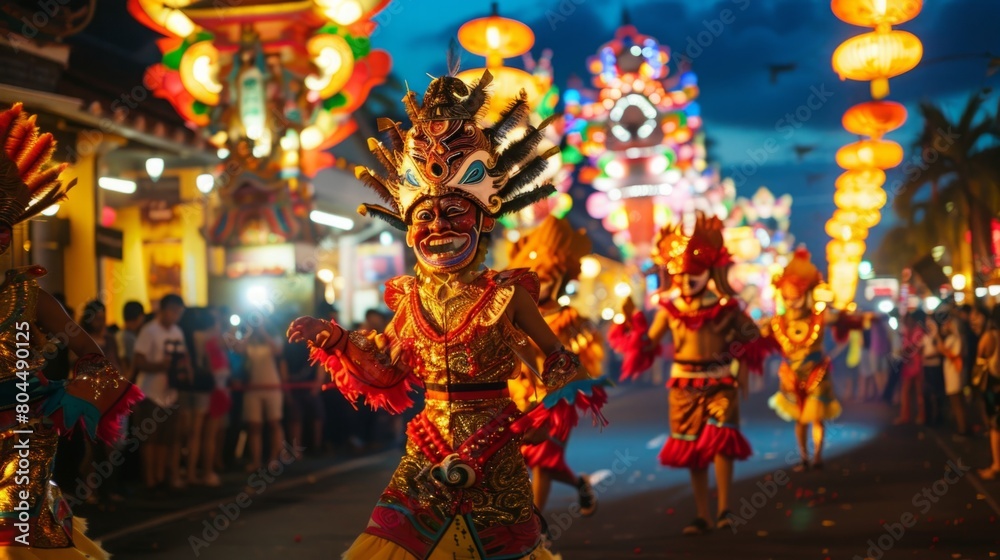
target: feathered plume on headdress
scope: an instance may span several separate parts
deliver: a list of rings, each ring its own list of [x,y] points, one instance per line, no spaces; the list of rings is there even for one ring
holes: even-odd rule
[[[580,273],[580,260],[592,251],[592,242],[583,230],[574,230],[566,219],[558,219],[550,215],[544,219],[538,227],[529,233],[522,236],[511,248],[508,268],[529,268],[536,272],[544,271],[559,274],[564,284],[577,278]]]
[[[780,288],[783,284],[791,284],[797,288],[800,292],[805,293],[814,288],[823,282],[823,278],[821,273],[817,267],[811,262],[811,256],[808,250],[803,247],[799,247],[795,251],[792,258],[780,275],[776,276],[773,280],[774,287]]]
[[[535,128],[529,121],[530,111],[524,90],[511,102],[493,125],[485,129],[478,123],[486,112],[490,96],[487,89],[493,78],[488,71],[472,86],[451,75],[433,79],[419,103],[414,91],[408,91],[402,103],[414,126],[404,131],[400,124],[389,119],[378,119],[378,131],[388,133],[389,146],[369,138],[368,147],[384,168],[384,173],[362,167],[356,167],[356,176],[379,195],[386,205],[364,204],[358,209],[359,214],[375,216],[404,231],[410,221],[412,208],[423,199],[451,194],[460,195],[475,203],[486,215],[494,218],[518,211],[551,195],[556,190],[550,185],[537,185],[548,164],[547,159],[560,151],[556,147],[539,154],[537,148],[544,135],[542,131],[552,120],[548,119]],[[512,131],[523,130],[523,135],[514,138]]]
[[[58,176],[69,164],[51,165],[51,158],[57,144],[50,133],[41,134],[36,124],[36,116],[24,112],[22,104],[18,103],[0,113],[0,140],[3,144],[0,153],[0,223],[10,227],[37,215],[47,208],[65,198],[67,191],[75,184],[75,180],[63,185]]]
[[[701,212],[697,212],[694,229],[690,236],[684,234],[682,222],[666,226],[660,231],[653,253],[654,262],[666,268],[668,274],[673,275],[686,273],[691,274],[698,274],[715,268],[732,264],[732,257],[724,245],[723,230],[724,224],[717,216],[707,217]]]

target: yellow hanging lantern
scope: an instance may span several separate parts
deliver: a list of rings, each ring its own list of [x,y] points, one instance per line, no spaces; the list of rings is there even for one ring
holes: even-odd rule
[[[862,81],[871,81],[871,94],[874,99],[881,99],[887,96],[889,92],[888,79],[904,73],[915,67],[922,58],[923,50],[922,44],[916,36],[908,32],[896,30],[886,31],[879,31],[867,33],[845,40],[833,53],[833,68],[842,80],[847,79]]]
[[[835,185],[838,190],[855,190],[877,188],[882,186],[886,180],[886,176],[885,172],[877,168],[872,167],[870,168],[862,168],[849,170],[840,175],[836,180]]]
[[[838,221],[844,223],[862,228],[870,229],[879,223],[881,218],[879,210],[866,210],[844,209],[837,209],[833,215],[833,219]]]
[[[846,130],[858,135],[869,136],[873,139],[878,140],[886,133],[896,129],[906,122],[907,112],[902,104],[890,101],[870,101],[855,105],[848,109],[843,116],[842,123]]]
[[[868,233],[868,228],[862,227],[856,224],[850,224],[843,221],[832,218],[826,222],[825,231],[831,238],[841,240],[859,239],[862,240],[867,239]]]
[[[838,208],[852,210],[880,210],[887,203],[887,196],[884,190],[878,187],[873,188],[853,189],[838,189],[834,195],[834,201]]]
[[[886,169],[896,167],[902,162],[904,155],[902,147],[896,142],[885,140],[863,140],[841,147],[836,154],[836,160],[838,165],[847,170],[854,170],[868,168]]]
[[[860,262],[866,249],[866,243],[860,240],[854,239],[852,240],[833,240],[828,243],[827,248],[828,260],[832,261],[851,261]]]
[[[832,0],[831,7],[834,14],[840,19],[850,24],[865,27],[877,27],[881,25],[897,25],[913,19],[922,10],[922,0]]]
[[[486,67],[494,77],[491,86],[491,101],[486,115],[487,120],[496,120],[506,106],[507,100],[517,97],[522,89],[527,93],[529,105],[533,108],[541,99],[548,87],[531,74],[523,70],[504,66],[503,59],[522,55],[528,52],[534,44],[535,38],[533,31],[525,24],[516,20],[499,16],[495,3],[490,16],[469,21],[462,25],[458,32],[458,41],[469,52],[486,58]],[[484,68],[477,68],[460,72],[457,77],[470,85],[482,77]]]
[[[830,262],[830,284],[833,294],[833,307],[839,309],[843,309],[850,305],[854,298],[856,291],[858,278],[857,269],[858,263],[849,261]]]
[[[502,64],[503,59],[522,55],[530,50],[535,40],[534,33],[527,25],[519,21],[499,16],[496,12],[494,7],[494,12],[490,16],[473,20],[462,25],[458,32],[458,41],[464,48],[470,52],[487,58],[487,67],[491,69]]]

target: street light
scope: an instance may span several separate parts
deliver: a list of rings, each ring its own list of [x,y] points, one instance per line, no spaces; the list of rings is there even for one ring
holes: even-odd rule
[[[155,157],[151,158],[148,158],[145,163],[145,168],[149,177],[155,182],[161,177],[165,168],[165,163],[162,158]]]
[[[342,230],[349,231],[354,228],[354,222],[352,219],[316,210],[310,211],[310,218],[313,222]]]
[[[202,193],[207,195],[213,190],[215,183],[215,177],[211,174],[199,174],[196,179],[196,188]]]
[[[99,187],[103,189],[126,194],[132,194],[136,192],[136,182],[122,179],[107,177],[100,177],[98,180]]]

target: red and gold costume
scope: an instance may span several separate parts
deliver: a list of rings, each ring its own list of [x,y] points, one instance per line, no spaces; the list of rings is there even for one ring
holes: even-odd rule
[[[773,338],[781,349],[784,359],[779,371],[780,389],[769,401],[769,405],[783,420],[807,424],[837,418],[841,412],[841,406],[835,397],[830,376],[831,364],[823,349],[825,326],[825,305],[817,305],[811,293],[822,283],[822,275],[810,261],[809,252],[799,248],[781,275],[775,278],[774,284],[785,300],[785,312],[772,318],[762,329],[765,335]]]
[[[491,231],[498,216],[521,209],[554,191],[551,186],[535,185],[550,153],[536,153],[542,131],[526,123],[529,111],[523,95],[512,102],[491,127],[481,128],[476,119],[485,110],[491,76],[488,72],[473,87],[449,75],[432,81],[421,103],[411,91],[403,101],[414,126],[406,132],[387,118],[379,121],[380,130],[388,132],[391,147],[371,139],[368,146],[384,166],[384,175],[359,167],[356,175],[380,195],[387,205],[363,205],[358,211],[381,218],[405,231],[418,260],[416,275],[389,280],[384,299],[395,314],[384,333],[346,331],[337,325],[307,317],[295,320],[289,330],[289,340],[308,342],[313,359],[325,365],[338,389],[351,401],[363,396],[369,405],[398,413],[413,404],[407,393],[420,385],[426,393],[426,407],[407,427],[406,452],[364,531],[343,558],[369,560],[554,558],[542,544],[540,519],[532,509],[531,489],[520,449],[521,434],[530,427],[545,424],[551,411],[546,406],[524,415],[511,400],[507,382],[520,371],[518,355],[529,346],[528,336],[549,349],[541,374],[546,389],[556,391],[581,374],[578,357],[561,346],[537,313],[538,277],[526,269],[497,272],[481,267],[487,245],[481,234]],[[576,398],[576,406],[592,405],[596,415],[600,404],[591,398]],[[512,141],[506,136],[517,129],[525,134]]]
[[[538,275],[540,284],[539,309],[547,324],[563,345],[578,355],[585,369],[593,377],[573,384],[566,390],[550,393],[535,372],[541,370],[545,356],[533,343],[528,350],[527,361],[520,369],[520,376],[510,382],[511,396],[522,411],[527,412],[548,399],[552,410],[546,439],[538,443],[522,445],[521,450],[529,467],[553,472],[562,481],[578,481],[579,477],[567,466],[565,452],[571,429],[578,422],[573,398],[587,398],[584,393],[590,393],[603,405],[607,397],[604,387],[611,383],[602,374],[604,356],[604,339],[592,323],[583,317],[573,307],[560,305],[557,300],[565,293],[566,285],[577,278],[580,272],[580,260],[591,252],[591,242],[583,231],[575,231],[566,219],[558,219],[550,215],[532,232],[521,236],[512,248],[508,266],[512,269],[529,268]],[[582,393],[577,390],[581,383],[593,387]],[[543,505],[536,497],[536,504],[541,510]]]
[[[0,465],[0,546],[6,559],[103,559],[108,555],[85,535],[86,522],[74,516],[51,476],[59,437],[77,428],[85,430],[90,438],[111,442],[119,437],[120,419],[142,395],[102,355],[95,353],[82,356],[67,380],[47,379],[42,373],[46,360],[43,351],[47,337],[39,330],[41,297],[54,301],[40,289],[36,279],[45,274],[43,267],[32,266],[9,270],[0,288]],[[49,165],[55,142],[50,134],[39,134],[34,119],[18,104],[0,114],[0,247],[5,252],[10,244],[12,226],[34,216],[63,198],[72,184],[63,185],[58,178],[65,165]],[[68,333],[71,325],[59,322]]]
[[[683,531],[690,535],[703,534],[711,528],[708,503],[708,466],[714,464],[717,469],[719,527],[731,525],[729,490],[732,486],[733,460],[745,460],[751,453],[751,447],[739,429],[739,388],[746,371],[760,372],[764,358],[773,350],[756,325],[742,309],[726,279],[732,260],[724,245],[721,220],[698,213],[692,233],[686,236],[682,224],[664,227],[656,241],[653,257],[669,281],[665,284],[671,288],[656,294],[660,308],[652,326],[648,326],[644,315],[638,311],[633,314],[626,309],[626,321],[612,328],[608,339],[615,349],[624,354],[623,379],[637,376],[650,367],[659,351],[660,340],[668,331],[672,333],[675,351],[668,387],[671,432],[659,456],[662,465],[689,469],[698,516]]]
[[[609,337],[614,348],[624,354],[623,379],[636,377],[650,368],[659,351],[658,339],[668,329],[673,335],[675,354],[669,381],[671,433],[659,456],[662,465],[680,468],[704,469],[719,455],[741,460],[751,455],[751,448],[739,429],[738,378],[732,363],[738,361],[758,372],[769,349],[758,328],[742,309],[725,280],[726,270],[732,261],[723,244],[722,223],[716,218],[707,218],[699,214],[694,231],[690,236],[685,235],[680,224],[663,228],[656,244],[654,261],[666,270],[676,289],[660,292],[658,300],[660,308],[651,331],[644,315],[637,310],[624,324],[614,326]],[[685,293],[684,277],[707,276],[715,282],[716,291],[704,284],[697,293]]]

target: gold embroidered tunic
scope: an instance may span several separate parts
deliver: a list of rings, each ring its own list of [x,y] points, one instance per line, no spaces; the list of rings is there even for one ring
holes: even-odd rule
[[[405,455],[373,512],[367,528],[343,558],[397,558],[398,548],[418,559],[552,558],[541,545],[540,521],[534,513],[527,469],[519,450],[521,438],[516,423],[523,417],[511,400],[506,384],[520,369],[518,354],[528,347],[528,339],[511,324],[505,313],[519,285],[537,297],[537,277],[523,270],[498,273],[486,269],[471,282],[443,285],[438,281],[401,276],[387,283],[385,302],[395,313],[384,334],[351,332],[346,350],[326,354],[314,347],[313,358],[322,361],[348,399],[363,395],[371,403],[397,412],[410,404],[404,394],[411,383],[424,385],[427,395],[425,409],[410,423]]]
[[[84,535],[85,525],[81,519],[75,519],[59,488],[51,479],[59,436],[76,428],[85,429],[89,435],[109,441],[118,436],[118,419],[141,394],[102,358],[95,356],[82,356],[69,380],[46,380],[42,374],[46,359],[42,352],[46,337],[36,329],[36,306],[40,288],[35,280],[46,272],[38,266],[9,270],[0,289],[0,547],[5,547],[9,558],[47,558],[46,548],[60,558],[101,559],[107,554]]]

